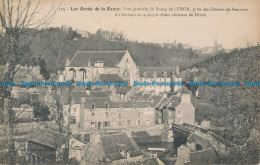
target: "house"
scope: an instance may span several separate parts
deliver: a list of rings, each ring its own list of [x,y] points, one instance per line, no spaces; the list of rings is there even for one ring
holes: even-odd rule
[[[14,110],[16,119],[33,119],[34,117],[34,107],[33,107],[28,104],[22,104],[18,107],[11,108]]]
[[[135,92],[135,88],[134,88],[131,86],[121,86],[117,88],[116,89],[116,95],[117,93],[120,97],[122,101],[131,101],[132,97],[133,96]]]
[[[165,82],[171,83],[172,82],[181,82],[182,80],[179,75],[179,67],[137,67],[128,50],[124,51],[77,51],[73,58],[71,60],[67,60],[64,72],[58,72],[58,81],[70,81],[74,82],[78,81],[85,82],[94,82],[98,81],[105,82],[127,82],[128,85],[133,86],[135,81],[140,82],[151,82],[155,81],[164,83]],[[181,87],[180,83],[175,85],[165,85],[139,86],[141,90],[146,91],[155,91],[157,94],[161,92],[168,92],[172,90],[178,91]]]
[[[133,95],[130,100],[130,95],[126,95],[130,92],[133,92],[131,87],[126,89],[122,87],[117,88],[117,92],[121,94],[127,92],[124,98],[129,100],[122,100],[115,99],[113,91],[105,91],[98,88],[94,89],[95,90],[82,89],[78,91],[74,90],[80,87],[75,87],[70,94],[72,102],[65,101],[64,108],[64,123],[66,126],[69,122],[72,131],[95,130],[115,129],[140,127],[149,127],[155,125],[155,106],[156,108],[162,99],[168,95],[155,95],[150,93],[142,94],[138,93]],[[68,121],[68,116],[70,116],[70,121]]]
[[[184,145],[183,145],[179,147],[178,146],[177,153],[177,159],[176,164],[192,165],[203,164],[215,164],[217,159],[218,158],[216,153],[213,147],[208,148],[201,150],[195,150],[191,149]]]
[[[89,165],[94,165],[102,163],[121,164],[129,162],[133,162],[144,159],[143,158],[143,154],[140,149],[131,136],[131,132],[123,133],[118,133],[106,135],[102,135],[101,136],[99,132],[91,132],[90,142],[86,145],[84,156],[80,164]]]
[[[88,98],[83,96],[78,100],[72,101],[71,107],[69,104],[64,106],[64,113],[68,113],[69,108],[70,106],[70,126],[76,130],[77,128],[81,130],[89,129],[93,130],[98,129],[127,128],[142,126],[147,126],[154,125],[155,114],[155,110],[152,103],[148,102],[118,102],[112,101],[108,98],[101,97],[97,98]],[[68,124],[68,119],[65,118],[65,124]],[[67,114],[63,116],[68,116]]]
[[[30,82],[34,81],[36,82],[43,81],[44,78],[43,77],[40,72],[40,67],[38,66],[33,67],[31,66],[26,66],[16,65],[15,70],[17,70],[16,74],[14,76],[14,82],[22,82],[20,81]]]
[[[85,147],[85,144],[79,141],[72,137],[69,138],[69,137],[63,134],[61,134],[55,131],[50,129],[46,129],[38,128],[33,131],[29,134],[27,138],[26,151],[28,160],[33,163],[52,163],[57,161],[66,160],[67,158],[66,151],[67,153],[67,147],[69,143],[69,159],[73,158],[79,161],[81,159],[81,155]]]
[[[134,81],[138,80],[139,76],[137,68],[128,50],[124,51],[77,51],[72,60],[67,60],[65,68],[64,79],[67,81],[73,80],[74,81],[80,81],[84,82],[96,80],[101,76],[101,79],[105,77],[112,77],[108,75],[117,75],[122,78],[126,82],[128,82],[128,84],[133,85]]]
[[[169,98],[164,98],[156,108],[156,123],[170,124],[172,123],[177,124],[181,124],[185,123],[193,125],[195,124],[195,108],[191,102],[191,93],[186,87],[182,92],[181,96],[175,95],[174,95]]]
[[[178,78],[179,76],[179,67],[138,67],[140,76],[140,81],[141,83],[148,82],[153,83],[151,82],[168,83],[168,85],[163,85],[165,84],[159,85],[155,85],[157,84],[151,85],[144,85],[140,86],[140,90],[143,91],[153,91],[157,94],[166,92],[175,91],[179,91],[177,90],[181,89],[181,84],[182,78]]]

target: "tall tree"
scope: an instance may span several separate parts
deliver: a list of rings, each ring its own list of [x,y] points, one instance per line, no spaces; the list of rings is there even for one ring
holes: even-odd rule
[[[12,82],[17,70],[15,68],[19,61],[22,60],[24,53],[24,49],[28,46],[30,42],[24,42],[24,38],[33,31],[29,32],[30,28],[35,28],[33,29],[41,28],[48,25],[51,20],[56,12],[57,11],[53,8],[43,17],[38,16],[38,13],[40,13],[40,1],[26,0],[22,1],[22,0],[17,1],[9,0],[2,0],[0,7],[0,15],[1,39],[1,59],[7,67],[6,71],[3,76],[3,81],[8,82]],[[10,105],[12,97],[11,96],[12,86],[3,86],[0,91],[2,100],[0,104],[4,106],[1,109],[1,115],[5,117],[3,117],[5,125],[5,129],[7,141],[7,146],[8,154],[6,163],[11,164],[15,164],[16,160],[15,147],[14,148],[15,138],[14,134],[15,122],[15,117]]]

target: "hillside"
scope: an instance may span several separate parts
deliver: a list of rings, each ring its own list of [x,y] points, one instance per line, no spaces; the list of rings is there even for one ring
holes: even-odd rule
[[[135,41],[129,41],[124,37],[123,33],[116,33],[105,31],[99,30],[93,34],[89,33],[85,36],[81,35],[71,29],[57,28],[51,28],[47,29],[44,29],[40,31],[36,31],[30,32],[36,35],[30,35],[23,38],[26,40],[30,40],[30,44],[28,50],[28,56],[24,58],[23,63],[30,65],[34,63],[31,54],[36,58],[41,57],[45,60],[47,65],[47,69],[51,72],[55,72],[60,69],[63,69],[67,58],[71,59],[73,57],[77,50],[108,51],[120,51],[128,49],[132,56],[132,57],[138,66],[175,66],[179,64],[180,68],[185,67],[200,61],[204,59],[203,57],[199,57],[191,48],[185,49],[181,43],[175,44],[171,44],[171,46],[163,46],[159,44],[149,43],[142,43]]]
[[[251,134],[252,130],[260,130],[259,125],[260,106],[259,102],[260,98],[260,91],[259,93],[260,86],[247,86],[245,81],[259,82],[260,60],[260,46],[257,46],[244,49],[236,50],[230,53],[219,55],[200,62],[194,65],[182,72],[186,80],[193,80],[197,82],[203,81],[224,82],[240,82],[240,86],[198,86],[199,97],[195,98],[196,115],[196,119],[199,123],[202,119],[210,120],[212,125],[211,128],[218,134],[228,140],[240,145],[246,148],[247,153],[242,153],[242,149],[235,149],[229,154],[231,154],[225,161],[235,162],[236,161],[245,164],[249,164],[257,162],[257,157],[253,157],[253,153],[258,152],[256,139],[252,139]],[[240,157],[240,155],[248,155],[245,157]]]

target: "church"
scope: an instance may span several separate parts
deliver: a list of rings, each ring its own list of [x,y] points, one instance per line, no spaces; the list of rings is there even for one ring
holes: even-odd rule
[[[137,68],[135,63],[131,57],[127,49],[126,51],[77,51],[71,61],[67,60],[65,68],[65,80],[68,81],[72,80],[75,81],[80,81],[84,82],[91,81],[96,81],[100,79],[104,82],[109,81],[113,81],[118,82],[122,81],[126,82],[132,86],[134,82],[139,80],[139,76]]]
[[[67,81],[78,82],[76,81],[86,82],[90,81],[91,82],[99,81],[104,82],[127,82],[128,85],[133,86],[135,81],[142,82],[146,81],[153,82],[151,81],[162,82],[174,82],[181,81],[181,78],[178,78],[179,74],[179,67],[144,67],[136,66],[135,62],[132,58],[128,50],[125,51],[77,51],[73,58],[70,60],[67,59],[64,73],[59,76],[59,81]],[[159,86],[151,86],[149,87],[140,87],[140,91],[155,91],[156,93],[174,91],[178,90],[181,87]]]

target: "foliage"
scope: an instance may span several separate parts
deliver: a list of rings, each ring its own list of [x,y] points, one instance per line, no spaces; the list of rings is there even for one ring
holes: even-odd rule
[[[102,51],[124,51],[128,49],[132,56],[132,57],[138,66],[174,66],[178,65],[181,67],[186,67],[200,61],[204,59],[200,57],[190,48],[187,49],[183,47],[181,43],[175,44],[166,44],[145,43],[141,43],[134,41],[128,41],[125,35],[121,32],[117,33],[115,32],[111,32],[100,29],[95,33],[83,32],[78,32],[74,30],[70,27],[64,27],[59,28],[51,28],[43,29],[37,32],[37,35],[25,38],[25,40],[32,40],[30,46],[30,53],[36,58],[40,56],[46,61],[46,70],[53,72],[64,69],[65,64],[67,58],[72,59],[75,54],[77,50]],[[33,64],[33,60],[28,59],[29,63]],[[35,31],[34,28],[30,30]],[[189,59],[193,59],[192,61]]]
[[[33,104],[32,104],[34,108],[34,114],[35,118],[39,118],[44,121],[49,119],[48,118],[50,114],[50,113],[49,109],[47,105],[45,105],[39,101],[35,101],[37,102],[33,102]]]
[[[192,79],[199,82],[199,81],[228,82],[232,82],[239,81],[241,85],[240,86],[212,87],[214,86],[199,87],[199,94],[201,98],[196,101],[196,121],[201,121],[204,119],[211,121],[211,126],[214,126],[214,132],[228,140],[240,146],[242,145],[242,148],[233,148],[230,154],[225,159],[223,163],[229,163],[246,164],[255,162],[256,153],[260,150],[254,147],[249,147],[249,144],[258,142],[255,140],[250,139],[250,132],[254,129],[259,129],[258,120],[259,122],[259,100],[258,102],[259,87],[255,86],[251,87],[246,85],[246,81],[256,82],[259,81],[259,70],[260,46],[253,47],[237,50],[230,53],[214,56],[191,67],[198,69],[192,74],[188,74],[184,77],[188,80],[193,75]],[[249,153],[254,153],[253,155],[249,156]],[[243,147],[244,144],[248,145]]]

